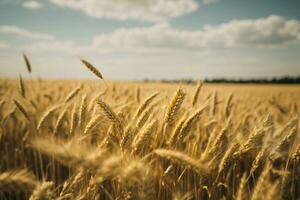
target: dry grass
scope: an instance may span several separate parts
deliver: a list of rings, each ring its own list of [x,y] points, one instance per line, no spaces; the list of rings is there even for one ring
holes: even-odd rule
[[[270,199],[274,200],[285,199],[295,200],[300,198],[300,171],[299,109],[300,88],[296,86],[258,86],[208,85],[201,83],[194,85],[158,84],[126,83],[108,82],[106,86],[96,81],[66,81],[20,80],[0,80],[0,158],[0,199],[180,199],[196,199],[205,200],[230,199],[245,200]],[[101,73],[89,63],[82,61],[95,75],[102,79]],[[23,55],[30,73],[31,67],[28,58]]]

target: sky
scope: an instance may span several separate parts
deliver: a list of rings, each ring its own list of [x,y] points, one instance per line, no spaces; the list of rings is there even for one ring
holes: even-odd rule
[[[33,70],[33,75],[45,78],[74,79],[82,79],[95,78],[80,64],[80,57],[89,61],[100,70],[105,78],[113,80],[178,79],[228,78],[253,78],[289,76],[300,76],[300,0],[294,0],[0,0],[0,77],[16,77],[20,74],[25,77],[29,77],[22,56],[23,51],[29,57]]]

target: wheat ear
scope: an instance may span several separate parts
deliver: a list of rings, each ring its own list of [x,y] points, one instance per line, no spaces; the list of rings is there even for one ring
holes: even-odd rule
[[[107,118],[119,128],[122,130],[123,129],[123,125],[120,118],[119,117],[110,107],[110,106],[100,99],[97,100],[97,105],[101,108]]]
[[[153,132],[156,126],[156,121],[152,121],[154,122],[149,123],[142,132],[138,133],[138,135],[137,135],[133,145],[133,151],[136,153],[141,152],[145,147],[146,149],[148,145],[149,147],[151,143],[151,139],[153,135]]]
[[[80,91],[82,87],[80,86],[78,86],[78,87],[71,91],[67,96],[64,101],[66,104],[68,102],[76,96]]]
[[[22,169],[24,170],[10,171],[2,172],[0,175],[0,190],[1,192],[8,191],[6,192],[17,191],[31,191],[36,187],[38,183],[35,179],[32,174],[27,171],[28,170]]]
[[[25,90],[25,86],[22,78],[20,74],[19,76],[19,89],[20,93],[23,98],[26,98],[25,94],[26,96]]]
[[[197,85],[197,87],[193,96],[192,106],[195,106],[199,96],[199,94],[203,85],[201,81],[199,81]]]
[[[195,171],[201,174],[206,174],[208,171],[207,167],[200,162],[200,161],[195,159],[184,153],[179,151],[164,149],[157,149],[153,152],[163,158],[167,159],[175,163],[194,170]]]
[[[183,102],[185,95],[185,93],[179,88],[173,98],[168,108],[166,113],[164,122],[167,124],[171,124],[174,120],[179,110],[181,105]]]
[[[14,103],[21,112],[25,117],[29,122],[30,120],[30,118],[28,113],[25,109],[18,101],[14,100]]]
[[[234,199],[239,200],[243,200],[247,199],[247,181],[246,174],[243,174],[242,178],[240,180],[239,186],[237,192],[236,198]]]
[[[52,190],[53,190],[54,184],[53,182],[43,182],[35,188],[35,189],[32,193],[29,199],[30,200],[36,200],[49,199],[53,199],[53,196],[54,194]]]
[[[25,53],[23,53],[23,58],[25,62],[28,72],[31,73],[32,71],[31,65],[29,60]]]
[[[50,108],[50,109],[45,112],[39,121],[37,126],[37,130],[41,130],[40,129],[48,117],[49,117],[53,114],[55,110],[59,108],[61,105],[56,105]]]
[[[94,74],[101,79],[103,79],[102,73],[95,67],[89,62],[81,58],[80,61]]]
[[[143,111],[149,106],[154,99],[159,93],[157,92],[151,95],[147,98],[146,98],[142,104],[140,105],[135,114],[134,118],[138,118]]]

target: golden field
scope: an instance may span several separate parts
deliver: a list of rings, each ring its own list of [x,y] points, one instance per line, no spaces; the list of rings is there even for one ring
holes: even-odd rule
[[[0,199],[114,199],[175,199],[179,200],[194,199],[234,199],[238,200],[287,199],[300,199],[300,166],[299,111],[300,87],[285,85],[250,85],[208,84],[172,84],[121,82],[83,81],[11,80],[1,79],[0,84]]]

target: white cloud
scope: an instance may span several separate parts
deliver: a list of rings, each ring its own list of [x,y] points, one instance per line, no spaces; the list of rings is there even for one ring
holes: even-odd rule
[[[216,3],[220,1],[218,0],[203,0],[203,3],[207,5],[210,4]]]
[[[152,22],[162,21],[189,13],[190,13],[198,9],[199,5],[197,4],[196,0],[50,0],[50,2],[62,7],[67,7],[76,10],[84,12],[86,15],[97,18],[106,18],[122,20],[127,20],[132,19],[144,21],[154,21]]]
[[[238,47],[242,46],[251,47],[266,47],[281,46],[300,41],[300,22],[295,20],[288,20],[279,16],[269,16],[271,17],[253,20],[236,20],[216,26],[206,26],[202,29],[196,30],[184,30],[172,28],[168,23],[158,24],[151,27],[135,28],[124,28],[116,30],[109,34],[103,34],[95,37],[93,41],[93,45],[100,48],[106,47],[116,49],[138,49],[136,48],[145,49],[188,49],[192,50],[213,49],[231,47]]]
[[[0,27],[0,33],[6,33],[13,34],[26,38],[31,39],[48,40],[53,40],[54,38],[54,37],[50,35],[45,33],[41,33],[33,31],[28,30],[17,26],[3,25],[1,26]]]
[[[29,1],[24,1],[23,3],[23,7],[27,8],[28,9],[36,10],[42,8],[43,6],[43,4],[41,2],[33,0],[27,0]]]
[[[270,47],[279,46],[284,46],[295,42],[299,42],[300,38],[300,21],[296,20],[288,20],[280,16],[273,15],[268,17],[254,20],[234,20],[228,23],[223,24],[218,26],[205,26],[204,31],[212,41],[214,37],[215,38],[221,38],[222,42],[225,47],[238,46]]]
[[[225,48],[254,47],[252,48],[263,47],[283,47],[300,41],[300,21],[294,20],[288,20],[279,16],[270,16],[266,18],[251,20],[234,20],[220,25],[214,26],[207,25],[203,28],[198,30],[185,30],[173,28],[168,23],[160,23],[149,27],[127,28],[121,28],[109,33],[95,36],[89,44],[80,44],[70,41],[47,41],[36,43],[30,48],[37,51],[49,51],[58,52],[58,51],[75,55],[79,55],[83,53],[116,52],[131,52],[146,51],[151,52],[174,51],[190,51],[197,52],[221,50]]]

